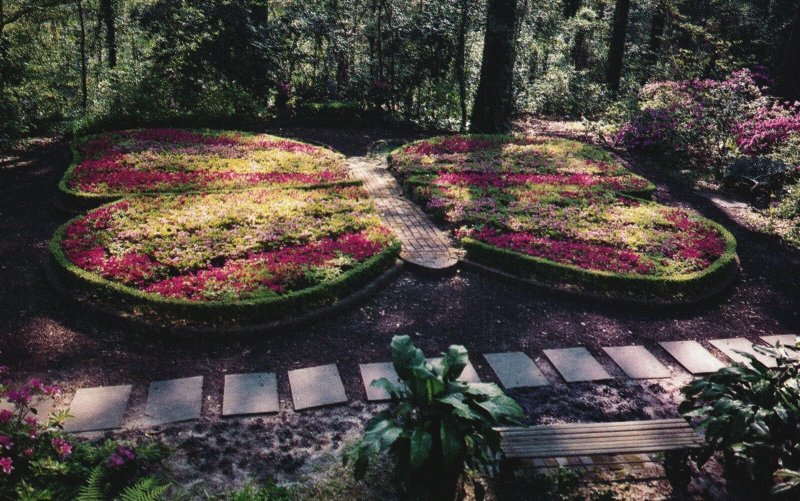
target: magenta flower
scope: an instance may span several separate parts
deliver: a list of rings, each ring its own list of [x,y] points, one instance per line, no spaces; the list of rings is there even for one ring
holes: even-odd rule
[[[6,435],[0,435],[0,448],[5,448],[3,449],[9,450],[13,447],[14,443],[10,437]]]
[[[51,444],[54,449],[59,456],[63,458],[68,457],[72,452],[72,446],[65,440],[61,438],[56,437],[51,440]]]
[[[13,416],[13,414],[10,410],[6,409],[2,409],[1,411],[0,409],[0,424],[5,424],[9,422]]]
[[[5,474],[9,476],[14,469],[13,464],[13,460],[8,457],[0,457],[0,470]]]

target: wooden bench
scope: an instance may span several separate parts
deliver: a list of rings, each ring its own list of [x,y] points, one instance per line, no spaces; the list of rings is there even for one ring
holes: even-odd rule
[[[690,480],[690,470],[687,462],[689,451],[703,447],[704,441],[684,419],[667,419],[663,420],[634,421],[603,423],[584,423],[495,428],[501,434],[501,449],[502,455],[501,472],[511,472],[515,462],[524,459],[534,459],[600,455],[613,455],[647,453],[665,453],[664,467],[667,478],[676,491],[684,491]]]

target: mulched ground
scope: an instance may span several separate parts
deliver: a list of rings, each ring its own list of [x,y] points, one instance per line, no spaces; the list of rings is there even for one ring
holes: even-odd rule
[[[50,204],[57,194],[57,183],[70,161],[68,150],[61,141],[38,141],[19,154],[0,159],[0,363],[10,365],[18,379],[36,376],[71,387],[132,383],[138,387],[133,396],[134,404],[142,404],[145,386],[153,380],[198,375],[206,376],[206,394],[220,395],[224,372],[276,371],[282,395],[289,395],[286,369],[338,362],[349,396],[365,399],[356,364],[388,360],[391,336],[409,333],[423,350],[430,353],[442,351],[451,343],[462,343],[473,353],[521,350],[537,356],[541,349],[584,345],[602,359],[601,346],[663,341],[744,336],[754,340],[762,335],[800,332],[800,253],[772,237],[746,229],[687,187],[646,165],[634,164],[633,169],[657,183],[656,199],[663,203],[691,208],[729,228],[738,240],[742,269],[740,278],[731,291],[709,304],[689,308],[652,310],[594,304],[563,299],[500,282],[490,277],[463,270],[441,278],[407,271],[363,305],[323,324],[246,341],[194,342],[159,339],[100,320],[62,302],[50,289],[42,273],[49,239],[58,225],[70,218]],[[643,384],[622,380],[599,385],[560,385],[511,393],[522,402],[533,421],[619,420],[674,415],[675,383]],[[367,130],[283,129],[269,132],[325,143],[349,155],[362,155],[375,140],[403,137],[398,132]],[[480,356],[472,360],[484,380],[494,376]],[[206,411],[219,408],[221,404],[215,397],[203,403]]]

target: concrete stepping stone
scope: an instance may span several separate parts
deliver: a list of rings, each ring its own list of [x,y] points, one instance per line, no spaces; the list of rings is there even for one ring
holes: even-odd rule
[[[345,390],[336,365],[332,364],[321,366],[292,370],[288,372],[292,396],[295,410],[299,410],[348,402]]]
[[[185,378],[154,382],[150,384],[145,413],[145,426],[155,426],[168,423],[191,420],[199,418],[201,413],[203,376]]]
[[[222,416],[272,413],[279,411],[279,401],[276,375],[272,373],[252,373],[248,374],[230,374],[225,376],[224,381],[223,403]]]
[[[379,379],[384,378],[395,384],[401,384],[401,381],[395,370],[392,362],[381,362],[377,363],[360,364],[359,368],[366,392],[368,401],[385,401],[391,398],[388,392],[382,388],[378,388],[371,386],[372,382]]]
[[[782,346],[795,346],[798,336],[790,334],[784,335],[761,336],[761,339],[770,346],[774,347],[776,343],[780,342]]]
[[[473,365],[468,361],[461,374],[456,380],[469,383],[480,383],[481,381],[479,376]],[[442,357],[428,358],[428,362],[441,362]]]
[[[91,431],[107,430],[121,427],[124,414],[127,408],[132,388],[131,384],[130,385],[110,386],[78,389],[73,398],[68,411],[71,416],[64,424],[65,431],[73,433]]]
[[[633,379],[652,379],[667,378],[671,375],[669,369],[665,366],[643,346],[637,345],[632,346],[603,347],[603,349],[610,358],[625,372],[627,376]]]
[[[390,395],[384,389],[371,386],[372,381],[385,378],[391,382],[398,384],[402,384],[400,379],[395,370],[392,362],[382,362],[378,363],[359,364],[362,379],[367,395],[368,401],[383,401],[391,399]],[[479,383],[480,379],[476,371],[470,362],[468,362],[458,380],[471,383]],[[442,357],[428,359],[429,362],[440,361]]]
[[[36,410],[36,414],[35,416],[40,423],[44,423],[47,419],[52,410],[54,402],[52,397],[44,397],[32,403],[31,408]],[[16,406],[5,399],[0,399],[0,410],[14,411]]]
[[[568,382],[577,382],[613,379],[597,360],[584,347],[575,347],[577,348],[556,349],[544,350],[545,355],[561,375]]]
[[[525,353],[519,352],[507,352],[505,353],[492,353],[483,355],[505,388],[534,387],[548,385],[549,383],[545,376],[535,363]]]
[[[776,359],[758,352],[753,348],[753,344],[745,338],[739,337],[738,338],[720,339],[709,340],[710,344],[724,353],[729,358],[735,362],[745,364],[749,364],[750,360],[736,352],[744,352],[754,356],[759,361],[768,367],[776,367]]]
[[[699,343],[695,341],[674,341],[672,342],[660,342],[659,344],[688,371],[692,374],[701,374],[714,372],[726,366]]]

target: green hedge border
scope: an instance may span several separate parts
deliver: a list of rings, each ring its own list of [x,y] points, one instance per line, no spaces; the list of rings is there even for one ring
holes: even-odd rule
[[[338,182],[293,186],[248,186],[239,188],[210,190],[168,191],[141,191],[134,193],[90,193],[72,189],[67,184],[73,173],[82,160],[77,145],[102,135],[121,131],[111,131],[83,136],[70,142],[69,146],[72,157],[72,161],[58,183],[58,188],[67,205],[66,209],[84,210],[97,207],[103,204],[127,198],[160,195],[187,195],[205,193],[215,193],[244,191],[256,188],[297,189],[321,189],[333,187],[362,186],[362,181],[353,179]],[[259,135],[255,133],[231,130],[199,129],[179,129],[204,134],[215,134],[236,133],[251,136]],[[329,150],[335,154],[340,155],[342,154],[326,146],[317,145],[295,139],[286,139],[311,146],[322,147]],[[134,131],[147,129],[128,129]],[[272,134],[266,134],[277,137]]]
[[[201,320],[233,320],[243,317],[253,320],[278,320],[332,304],[349,295],[378,277],[395,263],[400,253],[400,243],[396,241],[381,252],[331,281],[275,297],[255,298],[238,301],[206,301],[198,302],[175,298],[168,298],[157,294],[149,293],[111,281],[77,266],[68,259],[64,253],[61,244],[68,226],[81,216],[77,216],[58,228],[50,242],[50,255],[60,276],[73,286],[92,286],[95,292],[101,292],[124,309],[149,308],[172,319]]]
[[[512,274],[522,279],[556,285],[576,285],[606,292],[640,294],[644,296],[657,297],[670,301],[684,302],[707,295],[710,290],[722,289],[730,283],[738,271],[739,261],[736,251],[737,243],[732,234],[719,224],[710,220],[705,220],[722,234],[725,241],[725,249],[722,255],[708,267],[696,272],[672,276],[660,277],[586,269],[493,246],[469,237],[460,240],[467,252],[467,258],[479,264]]]

